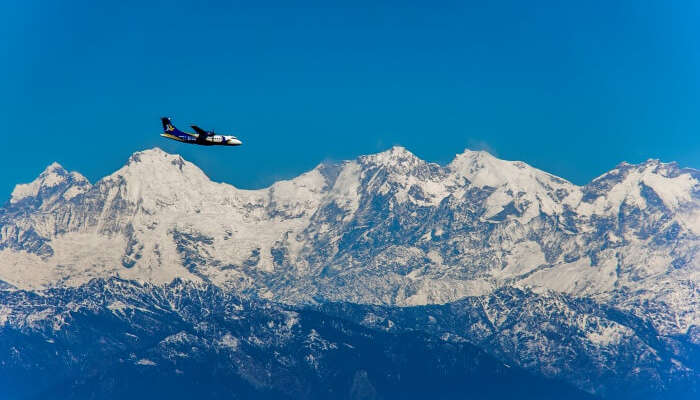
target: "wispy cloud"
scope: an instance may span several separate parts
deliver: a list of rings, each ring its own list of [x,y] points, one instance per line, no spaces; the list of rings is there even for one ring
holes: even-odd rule
[[[469,149],[474,150],[485,151],[498,158],[498,154],[495,148],[485,141],[476,139],[468,139],[467,144]]]

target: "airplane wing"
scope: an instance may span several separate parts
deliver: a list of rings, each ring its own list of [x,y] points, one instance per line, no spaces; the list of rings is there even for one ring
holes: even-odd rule
[[[194,129],[200,137],[205,137],[212,136],[213,134],[202,129],[195,125],[191,125],[192,129]]]

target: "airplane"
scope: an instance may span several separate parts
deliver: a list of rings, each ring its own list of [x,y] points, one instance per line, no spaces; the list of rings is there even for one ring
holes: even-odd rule
[[[207,145],[239,146],[243,142],[234,136],[217,134],[213,131],[206,131],[195,125],[190,126],[194,129],[196,133],[183,132],[176,128],[172,123],[170,118],[166,117],[162,117],[161,119],[164,131],[160,136],[186,143],[190,144]]]

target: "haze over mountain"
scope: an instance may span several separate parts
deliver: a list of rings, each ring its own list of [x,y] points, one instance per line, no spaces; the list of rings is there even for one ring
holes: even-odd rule
[[[700,348],[698,278],[700,270],[700,171],[654,160],[635,165],[623,163],[582,187],[518,161],[502,161],[485,152],[466,151],[444,166],[421,160],[402,147],[348,161],[322,164],[299,177],[259,190],[244,190],[212,181],[193,164],[157,148],[133,154],[125,167],[94,183],[53,163],[33,182],[17,186],[0,214],[0,286],[6,288],[0,306],[0,336],[16,331],[45,341],[78,328],[75,324],[88,310],[129,327],[135,314],[169,308],[182,315],[180,305],[133,299],[167,298],[174,285],[194,297],[212,291],[298,312],[315,312],[393,336],[415,331],[441,343],[469,343],[495,359],[546,379],[557,379],[601,397],[691,395],[696,394]],[[206,340],[215,350],[226,329],[203,330],[187,316],[186,341]],[[239,329],[230,339],[258,348],[265,347]],[[175,332],[155,329],[143,334],[156,344]],[[32,357],[7,354],[2,359],[29,365]],[[184,297],[195,314],[202,313],[203,302]],[[101,290],[110,292],[110,299],[91,302],[88,293],[98,297]],[[340,342],[329,340],[324,351],[334,353]],[[366,370],[348,371],[362,382]],[[379,385],[376,374],[362,390]],[[306,332],[316,319],[291,336]],[[260,382],[238,371],[244,381]],[[222,319],[232,316],[223,305]]]

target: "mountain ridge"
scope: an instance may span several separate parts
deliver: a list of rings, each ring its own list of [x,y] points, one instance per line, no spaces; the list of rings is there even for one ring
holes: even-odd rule
[[[9,314],[0,309],[0,382],[5,398],[27,398],[27,394],[60,394],[68,398],[121,398],[125,393],[134,399],[168,394],[168,398],[190,398],[194,394],[206,398],[345,398],[349,399],[424,398],[430,395],[445,399],[462,398],[465,393],[485,399],[508,399],[516,393],[523,398],[595,398],[565,381],[532,373],[516,365],[507,365],[489,353],[463,340],[452,340],[427,333],[376,329],[319,310],[246,299],[212,286],[176,280],[165,286],[141,285],[112,278],[108,280],[94,280],[78,288],[49,289],[44,296],[25,291],[0,292],[0,303],[11,307]],[[504,378],[517,387],[499,385]],[[114,384],[128,378],[129,385]]]
[[[445,168],[450,168],[466,154],[484,155],[503,162],[523,165],[567,182],[574,186],[583,187],[588,185],[606,175],[611,171],[624,167],[636,167],[653,164],[672,166],[685,173],[690,173],[694,175],[700,174],[700,170],[692,167],[680,167],[676,161],[663,162],[659,159],[651,158],[635,164],[623,161],[614,166],[612,170],[604,172],[587,183],[582,185],[573,183],[567,179],[547,172],[546,171],[532,166],[522,161],[498,159],[485,150],[472,150],[466,147],[462,153],[457,153],[453,159],[445,164],[423,160],[401,145],[396,145],[382,152],[359,156],[353,160],[367,157],[379,157],[385,154],[406,154],[425,163],[432,164]],[[124,166],[140,160],[140,155],[153,153],[158,154],[169,154],[179,157],[175,163],[184,163],[184,158],[176,154],[168,153],[156,146],[154,148],[138,151],[132,154],[127,160]],[[60,169],[72,174],[76,174],[89,183],[89,180],[76,171],[68,171],[59,163],[54,161],[45,168],[37,177],[34,181],[24,184],[18,184],[14,187],[35,183],[41,175],[56,169]],[[352,161],[352,160],[345,160],[341,161],[325,161],[320,163],[309,171],[304,172],[297,176],[298,177],[314,170]],[[293,180],[297,177],[277,181],[270,185],[264,187],[252,189],[245,189],[239,188],[232,184],[224,182],[217,182],[219,183],[231,186],[239,190],[247,190],[251,191],[268,189],[277,182]],[[108,177],[113,174],[99,178],[96,182]]]
[[[659,301],[672,311],[662,313],[658,322],[670,331],[684,332],[699,321],[696,292],[700,226],[700,172],[653,160],[634,165],[623,163],[582,187],[518,161],[502,161],[487,153],[466,150],[445,166],[423,161],[404,148],[396,146],[383,152],[333,164],[324,163],[294,179],[279,181],[264,189],[247,190],[212,181],[195,165],[158,148],[134,153],[123,167],[93,184],[53,163],[32,183],[25,185],[0,211],[0,280],[15,288],[38,289],[63,285],[79,285],[94,277],[120,276],[141,281],[167,282],[177,277],[207,282],[290,303],[314,303],[320,299],[377,304],[417,305],[453,301],[466,296],[485,294],[503,285],[549,289],[605,301],[620,301],[631,309],[648,300]]]
[[[671,394],[692,398],[697,391],[700,336],[698,281],[700,273],[700,173],[653,160],[634,165],[624,163],[581,187],[521,162],[500,160],[484,152],[465,151],[445,166],[426,162],[398,146],[384,152],[337,163],[324,163],[294,179],[279,181],[264,189],[246,190],[211,181],[196,165],[159,149],[135,153],[123,167],[93,184],[53,163],[32,183],[21,186],[0,211],[0,330],[10,352],[0,355],[11,372],[34,374],[40,355],[19,350],[65,344],[68,336],[89,344],[107,337],[109,351],[130,348],[134,328],[155,346],[142,355],[137,345],[115,368],[134,379],[175,379],[202,360],[225,366],[220,371],[243,389],[283,390],[264,376],[279,374],[308,396],[314,378],[302,365],[315,366],[340,346],[323,335],[343,335],[344,329],[369,329],[384,340],[404,343],[382,349],[391,353],[382,365],[412,374],[416,365],[394,364],[388,360],[410,356],[402,346],[439,350],[447,359],[456,360],[447,350],[469,343],[507,366],[516,366],[539,377],[554,378],[602,398],[662,398]],[[309,314],[313,332],[281,333],[294,348],[278,347],[281,339],[269,331],[263,338],[245,333],[277,326],[277,318],[265,311],[246,325],[234,311],[250,300],[265,309]],[[342,391],[368,393],[390,383],[366,370],[348,371],[334,364],[327,372],[343,371]],[[47,360],[68,371],[84,371],[69,358],[72,342],[60,360]],[[113,383],[108,376],[91,374],[92,389],[109,391]],[[193,326],[181,332],[163,330],[168,317]],[[255,363],[270,347],[285,352],[264,365]],[[223,335],[222,327],[243,323],[235,335]],[[346,326],[339,331],[321,331],[323,325]],[[235,353],[244,342],[251,353]],[[99,365],[85,353],[87,365]],[[504,374],[501,365],[491,372]]]
[[[588,399],[572,387],[599,398],[692,398],[697,389],[698,347],[681,337],[675,338],[659,336],[647,319],[554,292],[540,295],[513,288],[502,288],[486,296],[470,297],[449,304],[406,307],[329,303],[313,306],[293,306],[252,298],[208,284],[177,279],[167,284],[143,284],[113,277],[108,279],[94,279],[79,287],[54,288],[40,292],[0,291],[0,365],[3,387],[29,393],[23,374],[30,374],[38,389],[57,390],[112,392],[114,367],[135,378],[148,371],[154,372],[157,381],[172,374],[188,381],[222,373],[234,380],[233,393],[247,393],[249,383],[265,392],[271,389],[296,397],[315,398],[306,391],[348,390],[348,380],[337,381],[331,377],[370,370],[369,383],[393,387],[383,398],[406,398],[398,394],[409,385],[404,374],[429,374],[427,380],[442,379],[448,393],[479,393],[484,398],[512,398],[513,393],[503,394],[498,382],[507,376],[518,379],[527,370],[537,386],[531,398],[557,398],[565,392]],[[490,383],[477,390],[471,382],[475,374]],[[46,365],[53,365],[61,373],[55,377],[43,370]],[[367,341],[382,343],[367,352]],[[211,390],[217,391],[222,382],[211,382]],[[279,386],[279,381],[291,381],[292,387]],[[143,381],[139,389],[153,386]],[[461,376],[456,380],[443,380],[451,376]],[[466,354],[466,360],[454,363]],[[428,386],[420,390],[438,390]],[[210,369],[203,364],[220,366]]]

